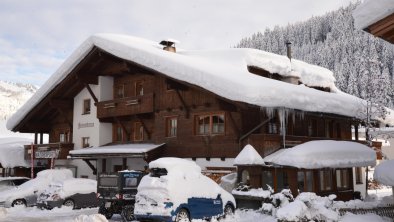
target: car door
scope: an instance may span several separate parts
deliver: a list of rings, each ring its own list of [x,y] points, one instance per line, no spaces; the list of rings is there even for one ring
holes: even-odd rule
[[[190,215],[192,219],[203,219],[210,218],[214,216],[217,216],[222,214],[222,208],[223,204],[220,195],[215,199],[211,198],[197,198],[193,197],[188,199],[188,203],[190,212]]]

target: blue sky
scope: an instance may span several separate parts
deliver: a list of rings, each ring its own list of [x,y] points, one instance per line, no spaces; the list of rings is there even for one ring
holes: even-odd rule
[[[173,38],[180,41],[179,47],[188,49],[227,48],[236,44],[241,38],[277,25],[284,25],[304,20],[347,5],[355,0],[244,0],[237,1],[233,0],[145,0],[141,1],[133,0],[55,0],[0,0],[0,80],[15,82],[29,83],[40,86],[81,43],[92,34],[107,32],[133,35],[157,41],[169,38]]]

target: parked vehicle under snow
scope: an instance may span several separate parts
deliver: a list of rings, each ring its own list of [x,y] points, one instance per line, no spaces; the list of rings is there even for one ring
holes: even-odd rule
[[[73,178],[60,182],[52,182],[43,193],[41,193],[37,200],[37,206],[41,208],[52,209],[52,208],[66,206],[75,209],[75,208],[98,207],[98,201],[96,195],[97,185],[97,181],[89,179],[77,178]]]
[[[192,219],[207,219],[233,213],[236,206],[234,197],[209,178],[201,174],[201,169],[198,165],[191,161],[177,158],[163,158],[150,162],[149,166],[151,173],[143,178],[138,188],[134,213],[137,220],[149,220],[156,219],[162,221],[189,221]]]
[[[38,195],[40,195],[48,186],[51,182],[56,181],[62,181],[68,179],[73,178],[72,171],[68,169],[56,169],[52,170],[45,170],[38,173],[36,178],[32,179],[13,189],[0,192],[0,207],[12,207],[18,205],[32,206],[36,205]]]

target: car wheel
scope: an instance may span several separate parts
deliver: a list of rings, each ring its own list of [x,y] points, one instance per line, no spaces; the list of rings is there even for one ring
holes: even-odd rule
[[[63,205],[67,207],[71,207],[73,210],[75,208],[75,204],[73,200],[72,199],[68,199],[64,201]]]
[[[224,209],[224,217],[231,215],[235,214],[234,213],[234,209],[232,205],[231,204],[227,204]]]
[[[175,221],[176,222],[190,222],[189,212],[185,209],[183,208],[179,210],[176,216]]]
[[[16,206],[22,206],[22,205],[26,206],[26,201],[23,199],[18,199],[13,201],[11,206],[13,207]]]
[[[104,206],[100,206],[98,212],[98,213],[103,215],[107,218],[105,219],[111,219],[113,215],[113,213]]]
[[[134,214],[134,206],[132,205],[127,205],[123,207],[121,214],[123,218],[127,221],[133,221],[135,219]]]

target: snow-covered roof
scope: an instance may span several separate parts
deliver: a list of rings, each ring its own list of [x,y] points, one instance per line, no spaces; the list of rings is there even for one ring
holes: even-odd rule
[[[252,145],[248,144],[242,150],[237,156],[234,160],[234,165],[265,165],[263,158],[260,155],[254,148]]]
[[[376,166],[376,152],[365,145],[356,142],[325,140],[318,140],[304,143],[288,149],[281,149],[274,153],[265,157],[264,159],[266,163],[269,163],[286,166],[309,169],[328,168],[344,168],[351,167]]]
[[[0,163],[4,168],[23,167],[29,167],[29,165],[24,158],[24,151],[25,153],[24,145],[32,144],[33,140],[25,138],[9,137],[11,138],[0,138]]]
[[[374,179],[380,183],[389,186],[394,186],[394,175],[393,171],[394,167],[394,160],[389,160],[385,161],[376,166],[374,172]]]
[[[394,13],[394,0],[366,0],[358,6],[357,7],[353,12],[354,22],[356,28],[361,29],[367,28],[369,26],[390,15]]]
[[[149,167],[150,169],[155,168],[163,168],[167,170],[167,172],[171,174],[172,171],[179,171],[189,173],[194,173],[199,174],[201,173],[201,169],[195,162],[188,160],[179,158],[171,157],[166,157],[155,160],[149,163]]]
[[[117,154],[142,154],[146,153],[163,145],[165,144],[117,144],[115,145],[111,145],[98,147],[94,147],[75,150],[71,150],[69,153],[71,157],[72,158],[80,156],[91,155],[108,154],[106,155]]]
[[[365,101],[340,91],[335,87],[333,73],[325,68],[305,63],[294,59],[290,60],[285,56],[278,55],[254,49],[245,49],[235,48],[219,50],[209,50],[191,51],[178,49],[176,53],[165,51],[158,43],[130,36],[111,34],[96,34],[89,38],[78,48],[72,54],[34,95],[31,99],[22,106],[7,122],[7,128],[11,130],[15,128],[35,106],[69,75],[72,70],[82,61],[93,48],[97,47],[115,56],[144,66],[175,79],[199,86],[220,96],[234,101],[238,101],[263,107],[283,107],[306,111],[330,113],[353,117],[359,116],[360,110],[364,107]],[[296,85],[263,77],[248,72],[248,66],[258,67],[272,73],[277,73],[283,76],[299,76],[303,85]],[[320,91],[306,86],[330,87],[331,93]],[[385,118],[386,123],[390,119],[394,124],[394,118]]]

